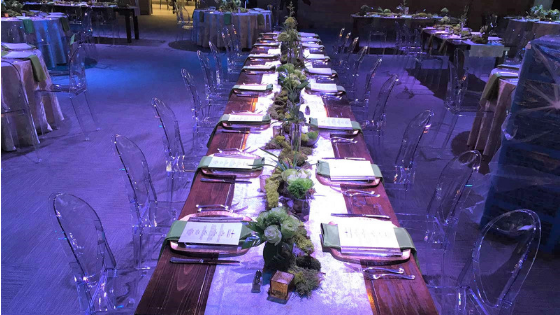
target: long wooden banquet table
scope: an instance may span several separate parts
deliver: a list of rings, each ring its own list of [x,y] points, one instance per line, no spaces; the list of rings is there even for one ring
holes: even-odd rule
[[[216,266],[200,264],[170,264],[171,257],[182,257],[166,245],[135,313],[139,315],[154,314],[204,314]],[[419,269],[413,258],[402,263],[391,265],[391,268],[402,267],[406,273],[417,276],[414,280],[391,279],[377,280],[364,279],[363,283],[372,313],[377,314],[437,314],[437,310]],[[197,212],[196,204],[223,204],[227,197],[231,184],[200,182],[205,176],[199,172],[195,178],[189,195],[181,212],[180,217]],[[247,140],[248,134],[230,133],[221,133],[219,128],[210,144],[207,154],[216,153],[218,148],[241,148]],[[354,144],[337,143],[338,149],[334,150],[336,158],[355,157],[364,158],[373,163],[363,136],[360,132],[355,138],[358,142]],[[343,97],[342,99],[324,100],[330,117],[345,117],[355,120],[351,107],[347,99]],[[398,226],[399,224],[382,183],[374,190],[380,194],[380,198],[366,197],[367,205],[379,204],[384,214],[390,216],[393,223]],[[256,98],[238,97],[232,93],[224,113],[235,111],[252,111],[255,107]],[[380,214],[374,206],[354,207],[350,197],[344,196],[345,202],[349,213]],[[237,84],[261,83],[261,74],[251,75],[241,72]],[[296,301],[290,300],[287,305],[286,313],[299,313],[297,306],[290,304]],[[252,53],[267,52],[261,48],[253,47]],[[223,296],[231,305],[233,297]],[[226,286],[237,286],[236,282],[224,284]],[[328,293],[336,299],[337,291]],[[313,303],[313,299],[318,297],[313,295],[308,303]],[[246,64],[257,64],[257,62],[246,61]],[[240,301],[246,305],[251,301]]]

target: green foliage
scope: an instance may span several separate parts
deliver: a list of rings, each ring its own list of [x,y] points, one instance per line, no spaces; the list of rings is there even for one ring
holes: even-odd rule
[[[288,185],[288,190],[291,195],[296,199],[304,199],[310,195],[313,187],[313,182],[311,179],[301,178],[297,178]]]
[[[314,246],[310,239],[308,238],[306,229],[302,226],[301,226],[293,237],[293,240],[296,246],[304,252],[309,255],[314,252]]]
[[[556,9],[554,10],[545,10],[542,5],[538,5],[540,6],[533,6],[528,13],[528,14],[527,18],[532,19],[537,19],[545,21],[555,21],[559,20],[560,16],[560,11]]]
[[[221,0],[219,7],[219,11],[224,12],[236,12],[239,10],[237,9],[242,9],[244,10],[245,9],[241,7],[241,0]]]
[[[321,265],[320,261],[313,257],[308,255],[306,255],[302,256],[296,257],[296,265],[299,267],[316,270],[319,271],[321,270]]]
[[[313,269],[302,268],[297,266],[293,266],[287,271],[294,275],[293,284],[294,282],[296,292],[301,296],[310,296],[313,290],[317,289],[320,285],[321,279],[318,271]]]
[[[318,132],[316,131],[310,131],[312,132],[308,132],[307,135],[309,138],[313,140],[318,138]]]
[[[278,206],[280,195],[278,190],[282,181],[282,176],[281,178],[280,172],[274,172],[265,182],[265,188],[268,208],[274,208]]]
[[[24,12],[27,14],[25,15],[30,15],[28,11],[23,11],[22,9],[23,7],[23,3],[16,0],[11,0],[6,1],[2,1],[1,4],[1,13],[3,18],[6,13],[9,17],[19,16],[23,15],[20,13]]]
[[[445,7],[440,10],[442,11],[440,11],[443,16],[446,16],[449,12],[449,10]]]

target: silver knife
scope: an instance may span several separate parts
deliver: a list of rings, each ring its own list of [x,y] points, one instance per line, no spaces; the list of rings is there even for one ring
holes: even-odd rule
[[[224,264],[228,265],[241,263],[239,262],[241,261],[234,260],[230,260],[208,259],[192,259],[172,257],[170,260],[171,263],[178,264],[211,264],[213,265]]]
[[[386,220],[391,220],[391,218],[389,216],[385,215],[380,215],[362,214],[358,214],[338,213],[331,213],[331,216],[340,217],[359,217],[370,218]]]
[[[249,184],[252,182],[248,180],[244,180],[222,179],[216,179],[202,178],[201,181],[202,182],[222,183],[242,183]]]

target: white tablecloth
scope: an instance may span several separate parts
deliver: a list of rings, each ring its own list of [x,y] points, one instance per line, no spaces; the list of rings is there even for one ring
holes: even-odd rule
[[[231,22],[239,33],[241,37],[241,49],[250,49],[257,40],[259,33],[271,30],[271,11],[250,11],[246,13],[231,13]],[[224,13],[218,11],[200,10],[194,10],[193,17],[194,30],[197,44],[204,47],[209,47],[209,40],[218,47],[224,47],[223,41],[221,36],[224,26]],[[258,24],[258,15],[263,14],[264,22],[263,26]]]
[[[42,129],[46,131],[52,131],[52,127],[56,127],[64,118],[57,98],[54,94],[43,96],[42,102],[36,98],[35,91],[41,88],[44,88],[52,83],[40,51],[35,49],[34,52],[40,59],[47,78],[44,82],[39,82],[35,81],[30,60],[8,59],[2,59],[2,73],[1,77],[2,85],[2,96],[1,98],[2,106],[10,107],[11,103],[20,101],[12,99],[18,95],[17,91],[19,83],[22,82],[24,87],[24,91],[28,100],[30,109],[38,133]],[[9,121],[2,117],[2,150],[7,151],[15,151],[14,142],[11,131],[14,127],[18,132],[23,128],[19,121]],[[12,62],[17,68],[21,77],[13,77],[14,72],[10,71],[3,71],[5,67],[11,67],[4,62]],[[26,143],[24,139],[20,137],[20,143],[24,145],[31,145],[31,143]]]
[[[66,49],[67,45],[66,40],[66,35],[60,21],[61,17],[32,17],[35,33],[30,35],[35,37],[31,43],[40,49],[47,67],[52,69],[58,64],[65,64],[67,61]],[[16,18],[1,18],[1,41],[7,43],[20,43],[25,42],[25,33],[22,21]]]

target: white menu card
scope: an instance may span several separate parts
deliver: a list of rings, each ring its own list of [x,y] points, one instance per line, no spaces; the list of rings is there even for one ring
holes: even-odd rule
[[[179,240],[180,243],[206,244],[229,245],[238,245],[242,227],[242,222],[194,222],[188,221]]]
[[[320,128],[339,129],[349,130],[353,130],[353,127],[350,119],[348,118],[341,118],[325,117],[323,118],[317,118],[318,127]]]
[[[338,92],[338,89],[336,84],[328,83],[320,83],[310,82],[310,89],[313,91],[322,92],[333,93]]]
[[[340,159],[330,159],[325,161],[329,163],[330,176],[331,180],[374,180],[375,176],[371,165],[369,161],[363,161]]]
[[[393,223],[389,221],[385,221],[369,219],[365,220],[366,219],[344,219],[337,222],[338,226],[341,249],[371,249],[384,250],[388,252],[397,251],[395,252],[400,252],[400,247],[394,231],[394,227]]]
[[[234,114],[230,114],[228,120],[230,122],[262,122],[263,120],[263,116],[261,115],[251,115],[253,114],[244,115]]]
[[[253,159],[232,158],[220,157],[213,156],[207,168],[214,168],[237,169],[252,169]]]

